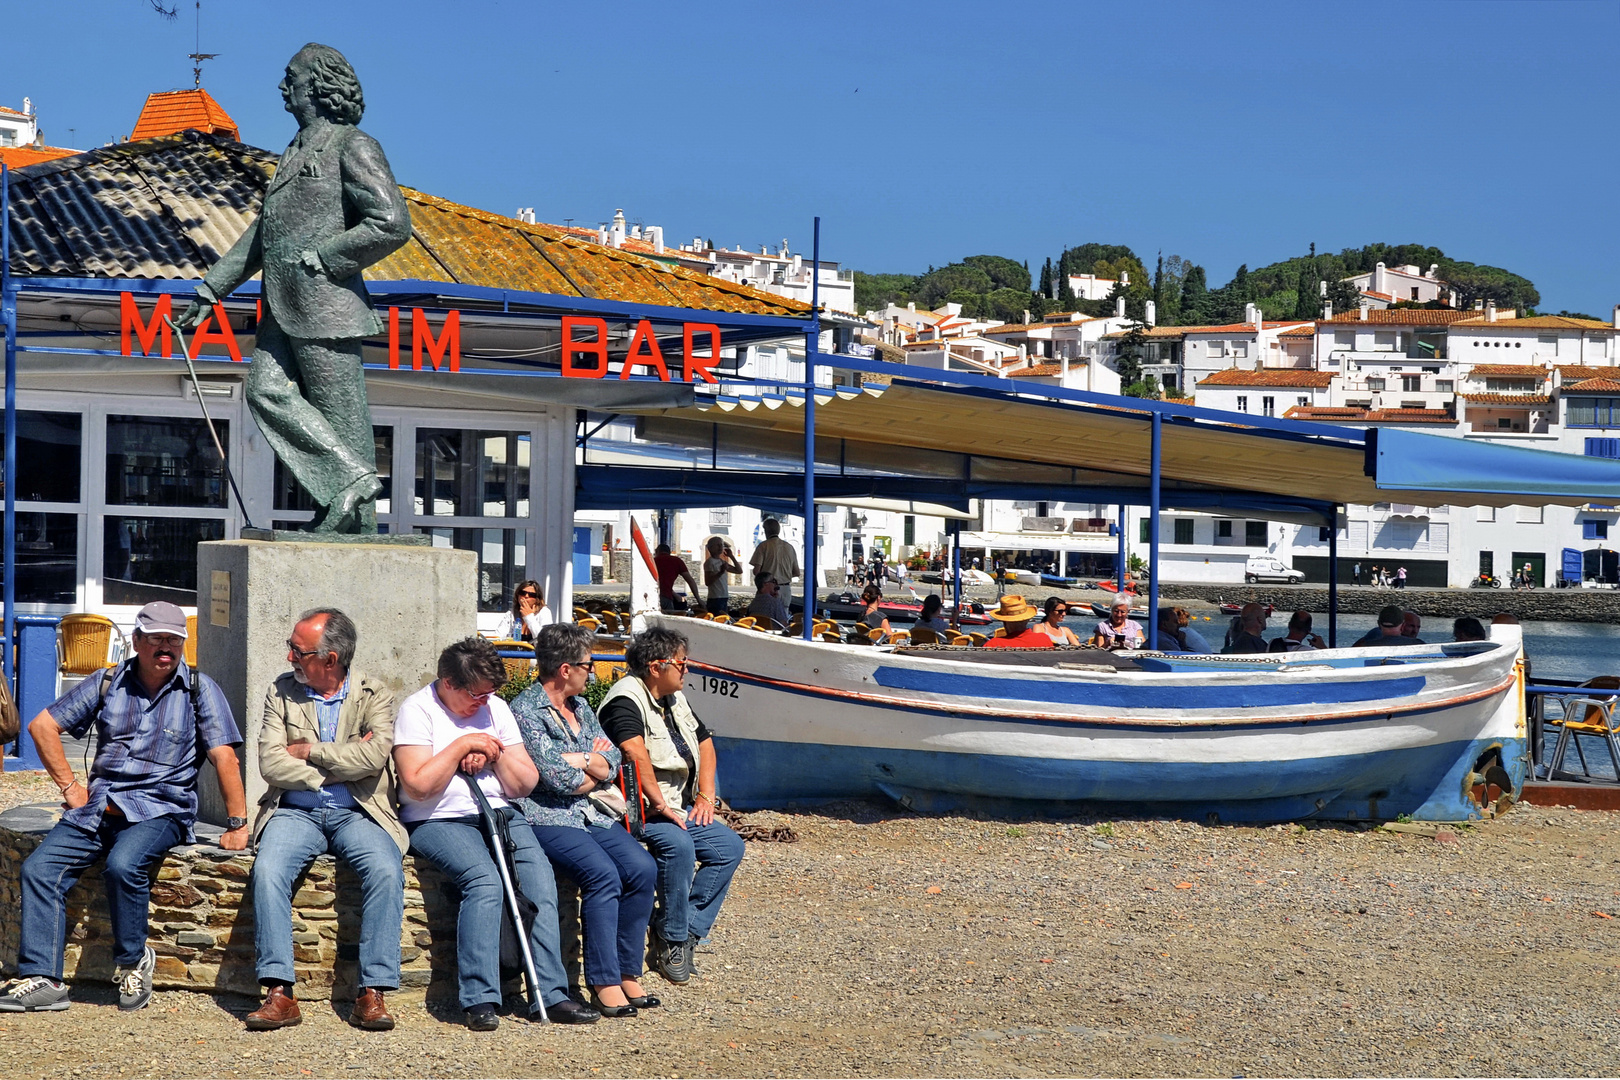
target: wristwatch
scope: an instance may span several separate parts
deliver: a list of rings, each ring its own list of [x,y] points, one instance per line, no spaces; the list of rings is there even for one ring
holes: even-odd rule
[[[246,827],[249,820],[245,817],[237,817],[233,816],[227,818],[227,831],[235,831]]]

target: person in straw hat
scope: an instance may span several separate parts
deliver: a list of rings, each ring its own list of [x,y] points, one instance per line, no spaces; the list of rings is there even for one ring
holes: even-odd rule
[[[1009,594],[1002,597],[997,609],[987,612],[988,616],[1001,622],[1005,629],[1005,636],[988,640],[984,646],[998,648],[1052,648],[1054,643],[1051,638],[1033,629],[1031,625],[1041,614],[1040,610],[1028,605],[1022,596]]]

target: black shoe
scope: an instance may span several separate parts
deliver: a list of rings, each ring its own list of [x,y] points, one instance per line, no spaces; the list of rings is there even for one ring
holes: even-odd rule
[[[701,974],[695,963],[695,951],[700,939],[695,935],[691,935],[684,944],[683,951],[685,968],[693,977]]]
[[[499,1027],[499,1019],[494,1004],[484,1003],[465,1010],[465,1021],[468,1029],[474,1031],[493,1031]]]
[[[626,997],[630,1004],[638,1009],[647,1009],[656,1008],[661,1006],[661,1000],[655,996],[647,995],[636,997]]]
[[[591,1024],[597,1022],[601,1015],[596,1010],[568,998],[546,1008],[546,1015],[551,1022],[562,1024]]]
[[[635,1018],[638,1014],[638,1007],[633,1003],[622,1006],[610,1006],[603,1004],[598,995],[593,991],[591,999],[591,1007],[601,1015],[610,1018]]]
[[[691,976],[689,957],[684,943],[677,944],[666,941],[655,929],[651,934],[651,945],[649,951],[649,964],[666,980],[675,984],[683,984],[689,980]]]

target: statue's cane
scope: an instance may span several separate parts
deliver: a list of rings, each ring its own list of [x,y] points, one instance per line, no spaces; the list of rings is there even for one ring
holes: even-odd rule
[[[207,407],[205,397],[182,331],[169,316],[165,315],[164,320],[178,339],[201,410],[226,474],[231,489],[236,499],[246,528],[254,528],[230,466],[228,458],[220,440]]]

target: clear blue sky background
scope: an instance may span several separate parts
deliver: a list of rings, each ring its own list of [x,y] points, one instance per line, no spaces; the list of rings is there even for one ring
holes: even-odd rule
[[[597,224],[622,206],[631,219],[664,226],[670,241],[701,236],[728,245],[790,242],[808,252],[811,216],[823,216],[823,254],[859,270],[916,272],[973,254],[994,252],[1038,265],[1068,245],[1091,240],[1131,245],[1149,265],[1160,250],[1206,265],[1212,286],[1247,264],[1378,241],[1435,244],[1452,257],[1511,268],[1537,283],[1544,310],[1577,309],[1606,317],[1620,297],[1620,151],[1614,113],[1620,98],[1620,1],[1365,4],[1291,3],[814,4],[524,3],[485,0],[203,1],[202,49],[223,54],[205,67],[204,84],[239,121],[245,141],[279,151],[295,130],[274,89],[287,59],[308,39],[335,45],[354,61],[367,92],[366,129],[382,141],[402,183],[502,214],[533,205],[540,220]],[[194,0],[178,0],[180,18],[164,22],[144,0],[78,0],[10,6],[0,105],[33,97],[50,142],[87,148],[128,133],[148,91],[190,87]]]

